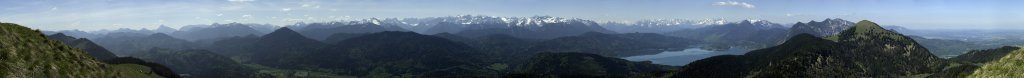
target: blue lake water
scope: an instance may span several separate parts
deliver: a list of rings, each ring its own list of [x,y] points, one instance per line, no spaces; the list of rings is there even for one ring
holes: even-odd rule
[[[668,51],[657,54],[649,55],[632,56],[626,57],[621,58],[632,61],[651,61],[656,64],[670,65],[677,66],[682,66],[694,61],[714,56],[723,55],[742,55],[750,50],[738,48],[734,48],[724,51],[713,51],[705,50],[698,48],[691,48],[680,51]]]

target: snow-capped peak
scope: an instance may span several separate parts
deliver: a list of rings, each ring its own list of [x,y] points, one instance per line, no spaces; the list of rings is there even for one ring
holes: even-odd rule
[[[381,23],[379,19],[375,18],[370,18],[372,19],[368,19],[367,22],[369,22],[375,25],[381,25]]]
[[[509,26],[542,26],[548,23],[567,23],[582,22],[586,24],[593,21],[574,18],[566,18],[547,16],[543,16],[521,17],[502,17],[494,16],[472,15],[459,15],[461,16],[439,17],[435,17],[438,21],[436,22],[447,22],[459,24],[506,24]]]
[[[447,23],[468,25],[477,24],[481,24],[502,25],[512,27],[538,27],[543,26],[546,24],[559,23],[584,24],[588,26],[595,26],[598,24],[590,20],[581,19],[577,18],[567,18],[547,16],[516,17],[502,17],[496,16],[474,15],[457,15],[455,16],[437,17],[415,18],[404,18],[400,19],[394,18],[384,18],[386,19],[374,18],[364,19],[356,21],[342,22],[332,22],[330,23],[349,24],[364,24],[387,25],[409,26],[434,25],[440,23]]]
[[[757,26],[771,26],[775,24],[776,23],[773,23],[768,21],[755,19],[749,19],[745,21],[749,21],[752,25],[753,24]]]
[[[727,21],[721,18],[717,19],[708,19],[698,20],[698,23],[694,24],[697,25],[722,25],[727,23]]]
[[[673,27],[686,26],[683,28],[697,28],[714,25],[719,25],[726,24],[726,21],[723,19],[701,19],[697,20],[681,19],[643,19],[645,20],[640,20],[629,22],[631,21],[617,22],[613,22],[609,21],[609,22],[604,24],[624,24],[628,26],[653,27]]]

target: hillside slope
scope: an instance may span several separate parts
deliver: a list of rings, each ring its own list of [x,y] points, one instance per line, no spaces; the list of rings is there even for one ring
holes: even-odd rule
[[[969,78],[1009,78],[1024,77],[1024,74],[1020,74],[1024,72],[1024,68],[1020,67],[1024,65],[1024,50],[1016,50],[999,59],[1000,60],[993,61],[985,65],[981,66],[981,68],[975,71],[974,74],[970,75]]]
[[[142,65],[132,64],[106,64],[96,60],[91,56],[82,50],[67,46],[60,42],[52,40],[48,40],[45,35],[36,30],[34,31],[29,28],[10,23],[0,23],[0,77],[11,78],[117,78],[121,77],[134,78],[160,78],[161,76],[156,74],[148,67]]]

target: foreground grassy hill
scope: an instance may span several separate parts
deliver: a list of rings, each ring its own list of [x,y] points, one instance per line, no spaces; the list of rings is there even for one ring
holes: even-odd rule
[[[985,65],[981,66],[981,68],[977,70],[971,75],[970,74],[969,78],[1015,78],[1024,77],[1024,67],[1020,67],[1024,65],[1024,50],[1016,50],[999,59],[995,61],[993,61]]]
[[[107,64],[96,60],[87,53],[82,50],[65,45],[57,41],[47,39],[45,35],[36,30],[10,23],[0,23],[0,77],[11,78],[161,78],[164,76],[158,75],[147,66],[135,64]]]

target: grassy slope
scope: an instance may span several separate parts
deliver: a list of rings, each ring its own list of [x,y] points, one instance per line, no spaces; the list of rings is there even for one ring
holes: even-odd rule
[[[994,61],[982,66],[981,68],[974,72],[974,74],[970,75],[969,78],[1013,78],[1024,77],[1024,66],[1024,54],[1024,50],[1017,50],[1013,52],[996,61]]]
[[[139,65],[125,64],[113,65],[109,65],[93,59],[94,57],[79,49],[67,46],[57,41],[46,39],[44,35],[37,30],[35,30],[15,24],[9,23],[0,23],[0,77],[13,78],[116,78],[120,77],[137,78],[147,78],[160,77],[151,71],[146,67]]]

